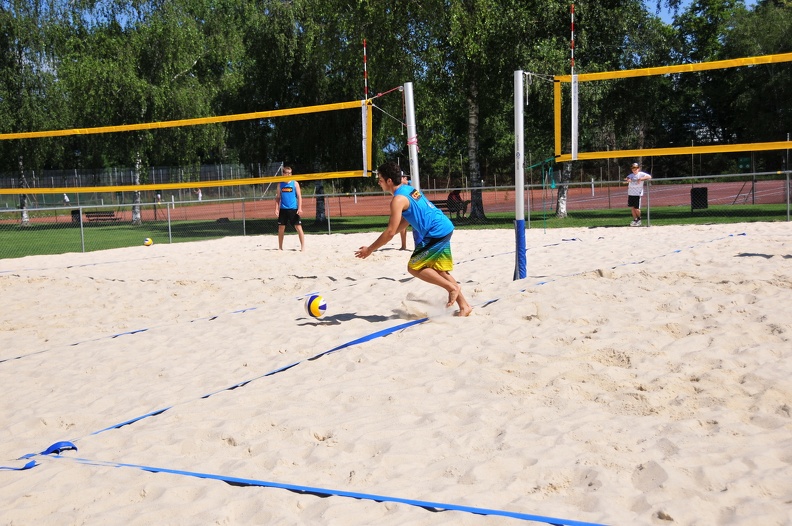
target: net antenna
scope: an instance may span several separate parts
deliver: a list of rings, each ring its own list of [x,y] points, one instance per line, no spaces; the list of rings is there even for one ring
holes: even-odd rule
[[[367,144],[369,144],[370,127],[372,122],[371,108],[369,103],[368,71],[367,73],[367,44],[366,39],[363,39],[363,66],[364,88],[364,102],[361,115],[362,123],[362,136],[363,166],[363,176],[369,175],[370,171],[371,158],[370,151],[367,156]]]
[[[365,100],[368,100],[368,94],[369,90],[368,83],[367,60],[367,43],[366,39],[363,39],[363,66],[364,88],[364,96]]]

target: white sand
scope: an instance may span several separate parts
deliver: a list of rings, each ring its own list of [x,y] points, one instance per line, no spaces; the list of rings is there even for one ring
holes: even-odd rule
[[[792,516],[792,230],[788,222],[707,226],[541,230],[528,230],[528,279],[513,282],[514,235],[513,231],[457,231],[454,236],[455,273],[475,310],[469,319],[446,315],[444,291],[410,278],[396,240],[364,261],[354,258],[354,249],[374,241],[375,234],[307,236],[308,253],[300,253],[292,232],[279,253],[275,235],[0,261],[0,386],[0,467],[22,467],[21,457],[67,439],[79,448],[56,457],[36,455],[37,467],[24,471],[0,470],[1,524],[299,524],[464,525],[517,524],[517,519],[455,511],[433,512],[408,504],[300,494],[279,488],[241,487],[214,480],[115,466],[121,463],[609,524],[791,524]],[[310,361],[314,355],[424,315],[430,320]],[[300,298],[311,291],[324,294],[330,308],[322,322],[306,318]],[[102,429],[168,407],[164,413],[97,434]],[[270,377],[265,373],[299,362],[295,367]],[[110,463],[98,467],[75,459]]]

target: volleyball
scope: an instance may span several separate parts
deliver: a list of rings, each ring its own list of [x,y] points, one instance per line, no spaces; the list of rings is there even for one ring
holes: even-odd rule
[[[323,297],[319,295],[312,294],[306,298],[304,305],[306,313],[311,317],[316,318],[321,318],[325,314],[327,306],[325,301]]]
[[[150,238],[145,238],[143,242],[143,245],[146,246],[150,246],[153,244],[153,240]]]

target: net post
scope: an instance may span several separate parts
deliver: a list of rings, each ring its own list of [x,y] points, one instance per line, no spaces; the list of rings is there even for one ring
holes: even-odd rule
[[[417,131],[416,127],[415,112],[412,82],[405,82],[404,87],[405,106],[406,116],[407,139],[411,180],[411,186],[420,191],[420,181],[418,161]]]
[[[516,239],[514,280],[522,279],[526,277],[525,225],[524,194],[524,90],[523,86],[524,80],[524,74],[522,70],[516,70],[514,74],[514,119],[515,141],[515,221],[515,239]]]
[[[571,152],[572,160],[577,160],[578,150],[578,79],[575,73],[575,58],[574,54],[575,48],[575,5],[573,2],[570,9],[571,21],[571,38],[570,42],[571,54],[571,142]]]

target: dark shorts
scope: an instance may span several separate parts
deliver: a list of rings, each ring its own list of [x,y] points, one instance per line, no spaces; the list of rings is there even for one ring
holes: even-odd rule
[[[635,196],[629,195],[628,198],[628,207],[633,208],[640,208],[641,204],[641,196]]]
[[[287,225],[292,226],[301,225],[301,220],[299,215],[296,209],[287,209],[281,208],[279,211],[278,221],[278,225]]]

